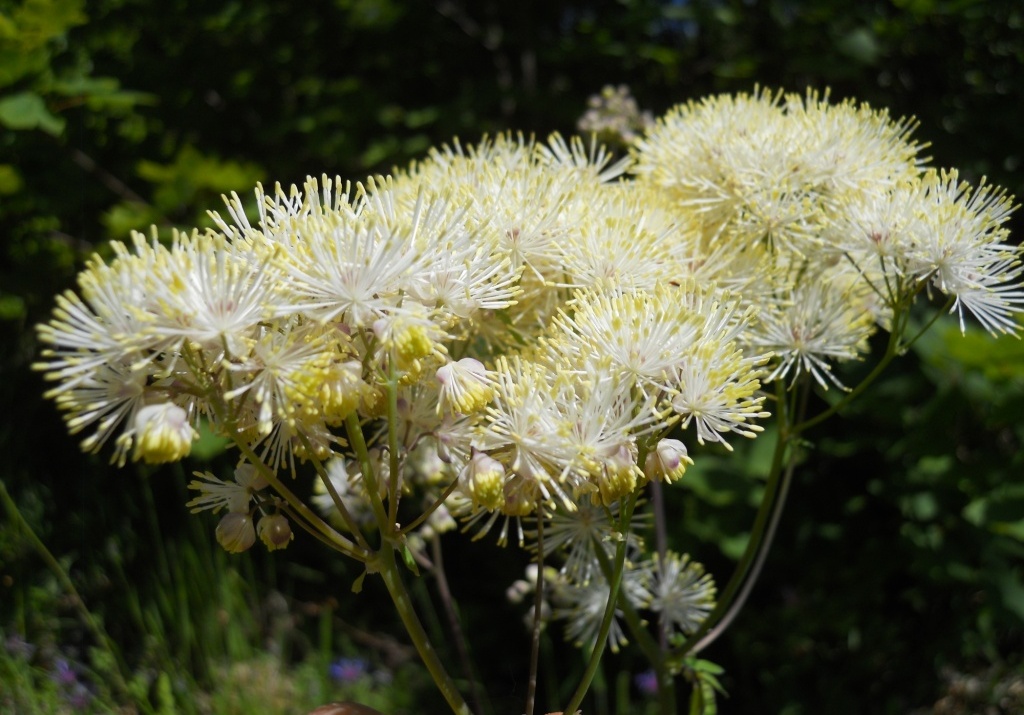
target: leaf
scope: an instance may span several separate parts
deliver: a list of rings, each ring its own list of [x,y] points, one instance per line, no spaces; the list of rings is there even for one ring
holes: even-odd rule
[[[691,658],[684,661],[685,665],[693,671],[701,674],[720,675],[724,673],[724,668],[711,661],[695,658]]]
[[[0,321],[11,321],[23,319],[27,313],[24,298],[18,295],[0,294]]]
[[[362,591],[363,585],[367,572],[365,569],[355,580],[352,585],[351,589],[352,593],[357,594]]]
[[[0,164],[0,195],[9,195],[17,192],[22,189],[23,183],[21,176],[16,167],[10,164]]]
[[[868,28],[861,27],[851,31],[839,40],[837,44],[837,49],[859,63],[869,65],[876,63],[881,51],[875,36]]]
[[[56,136],[62,133],[65,124],[64,120],[57,117],[49,112],[42,97],[33,92],[24,92],[12,95],[0,100],[0,123],[13,130],[40,129],[49,134]]]
[[[193,444],[190,456],[201,461],[207,461],[224,452],[227,447],[230,443],[230,440],[219,435],[212,431],[206,421],[202,421],[198,428],[199,437]]]
[[[997,582],[998,586],[1000,590],[1003,603],[1009,610],[1016,614],[1019,618],[1024,619],[1024,585],[1018,575],[1012,571],[1007,571],[1001,575]]]

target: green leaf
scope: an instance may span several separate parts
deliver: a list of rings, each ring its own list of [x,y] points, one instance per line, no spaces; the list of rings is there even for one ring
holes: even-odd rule
[[[24,298],[16,295],[0,294],[0,321],[7,321],[20,320],[24,318],[26,314],[26,308]]]
[[[1024,542],[1024,520],[1021,516],[1024,512],[1024,484],[1008,484],[1000,486],[983,496],[973,500],[963,509],[962,514],[965,520],[976,526],[998,534],[1005,535]]]
[[[13,194],[21,190],[23,183],[21,176],[16,167],[10,164],[0,164],[0,195],[8,195]]]
[[[687,667],[696,673],[702,674],[719,675],[725,673],[724,668],[711,661],[694,658],[688,658],[683,662]]]
[[[875,36],[868,28],[861,27],[853,30],[840,39],[837,45],[838,50],[861,64],[870,65],[876,63],[879,58],[881,51]]]
[[[122,109],[141,104],[148,105],[155,105],[158,99],[155,95],[143,92],[124,90],[117,79],[109,77],[93,77],[82,75],[71,75],[51,83],[50,88],[54,93],[64,96],[84,98],[89,109],[96,111],[104,109]]]
[[[13,130],[40,129],[52,135],[57,136],[63,131],[65,122],[49,112],[42,97],[33,92],[23,92],[0,99],[0,123]]]
[[[1024,621],[1024,586],[1018,574],[1012,571],[1006,571],[999,578],[997,582],[1001,593],[1003,604],[1020,618]]]
[[[352,593],[357,594],[361,592],[362,590],[367,571],[364,570],[355,580],[352,585],[351,589]]]
[[[199,438],[193,444],[190,456],[201,461],[207,461],[224,452],[231,441],[213,432],[206,421],[202,421],[198,428]]]

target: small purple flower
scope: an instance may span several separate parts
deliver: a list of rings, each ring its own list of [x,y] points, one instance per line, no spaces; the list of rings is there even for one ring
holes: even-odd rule
[[[66,702],[76,711],[86,708],[92,700],[92,694],[86,686],[81,683],[77,683],[65,697]]]
[[[63,657],[55,659],[49,677],[58,685],[63,700],[76,711],[83,709],[91,702],[93,696],[87,685],[78,679],[78,674],[70,661]]]
[[[77,683],[77,675],[69,662],[63,658],[58,658],[54,664],[54,669],[50,677],[57,683],[64,686],[71,686]]]
[[[656,695],[658,691],[657,677],[653,669],[649,669],[634,676],[634,683],[637,688],[643,695],[650,696]]]
[[[26,661],[31,659],[36,650],[36,646],[30,643],[21,636],[16,634],[8,637],[5,641],[4,646],[6,651],[11,655]]]
[[[353,683],[368,673],[369,667],[366,660],[359,658],[341,658],[330,665],[329,670],[331,678],[341,683]]]

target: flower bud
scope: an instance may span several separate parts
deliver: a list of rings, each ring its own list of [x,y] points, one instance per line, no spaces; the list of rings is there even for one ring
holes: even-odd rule
[[[448,407],[454,412],[462,414],[470,414],[483,408],[493,397],[493,387],[488,383],[487,371],[482,363],[472,358],[464,358],[458,361],[446,364],[437,370],[436,377],[441,386],[438,405],[439,410],[443,407]]]
[[[622,444],[612,450],[608,456],[602,461],[601,468],[596,480],[599,488],[602,502],[605,506],[609,506],[617,500],[629,494],[636,488],[639,471],[636,465],[633,454],[626,444]]]
[[[485,453],[474,449],[470,460],[462,471],[459,477],[460,484],[464,493],[471,498],[474,504],[492,510],[501,508],[505,502],[504,488],[505,476],[505,470],[502,464]]]
[[[294,537],[289,521],[283,514],[272,514],[261,518],[257,527],[260,538],[270,551],[285,548]]]
[[[242,463],[234,470],[234,478],[237,484],[253,491],[258,491],[267,487],[269,484],[265,476],[258,471],[255,465],[248,463]],[[232,511],[241,511],[238,509],[232,509]]]
[[[199,437],[189,423],[188,416],[184,409],[172,403],[161,403],[142,407],[135,415],[134,428],[136,433],[133,459],[137,461],[141,459],[149,464],[160,464],[178,461],[190,453],[192,442]]]
[[[215,532],[218,543],[229,553],[240,553],[247,550],[254,544],[256,537],[252,519],[247,513],[228,512],[219,522]]]
[[[329,425],[336,426],[342,424],[347,416],[358,408],[361,397],[368,386],[362,379],[362,364],[353,360],[345,362],[332,364],[327,376],[319,388],[323,412],[325,420]]]
[[[687,448],[681,441],[674,439],[661,439],[655,449],[648,454],[645,461],[644,470],[645,476],[651,480],[666,481],[670,483],[677,481],[685,472],[687,465],[692,465],[693,461],[688,456]]]

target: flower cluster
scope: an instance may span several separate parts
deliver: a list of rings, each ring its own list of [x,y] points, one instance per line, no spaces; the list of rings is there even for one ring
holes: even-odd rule
[[[186,456],[203,428],[232,439],[242,457],[233,482],[206,473],[192,482],[192,510],[224,511],[216,537],[230,552],[248,549],[259,538],[272,550],[292,541],[291,519],[358,559],[373,556],[362,530],[377,527],[391,544],[410,544],[455,527],[456,517],[485,530],[500,522],[499,541],[532,520],[544,554],[560,553],[564,567],[553,576],[553,615],[567,617],[572,640],[592,641],[610,595],[600,562],[616,551],[628,602],[657,614],[665,630],[692,633],[709,612],[715,589],[698,565],[670,552],[648,557],[636,537],[606,521],[650,482],[676,483],[692,461],[687,447],[757,436],[767,415],[763,382],[842,387],[833,367],[864,355],[875,330],[905,331],[910,305],[920,293],[941,292],[961,318],[970,313],[990,332],[1016,333],[1023,305],[1021,250],[1006,239],[1012,198],[985,183],[973,189],[953,172],[926,168],[911,134],[916,124],[856,103],[761,91],[680,105],[658,120],[619,162],[594,144],[553,136],[545,143],[512,134],[440,147],[406,169],[354,185],[326,177],[287,189],[257,187],[254,210],[233,194],[209,231],[175,235],[169,243],[136,234],[129,244],[114,243],[112,260],[93,258],[38,332],[46,348],[37,366],[54,385],[49,393],[90,452],[113,442],[113,461],[174,462]],[[355,542],[336,532],[281,481],[309,462],[320,477],[312,503]],[[399,499],[421,498],[416,534],[397,525]],[[633,116],[635,108],[620,90],[604,98]]]
[[[571,509],[582,500],[608,504],[632,492],[648,477],[676,479],[680,467],[647,469],[640,460],[676,421],[696,426],[698,440],[725,442],[728,432],[752,436],[762,412],[758,376],[766,356],[746,350],[741,338],[755,317],[749,305],[713,283],[689,278],[687,245],[698,228],[657,195],[614,180],[626,169],[601,151],[555,137],[547,144],[502,135],[472,148],[444,147],[403,173],[351,187],[332,180],[310,181],[300,190],[257,191],[257,222],[251,222],[237,196],[228,200],[228,217],[215,216],[217,230],[176,236],[169,246],[136,235],[131,246],[117,244],[111,263],[95,258],[79,278],[80,293],[66,292],[39,337],[50,346],[40,367],[58,385],[49,393],[64,411],[72,431],[94,428],[82,446],[92,450],[113,439],[115,460],[174,461],[187,455],[203,421],[257,455],[260,470],[294,472],[296,462],[346,455],[342,427],[351,416],[364,426],[382,465],[392,463],[384,431],[372,428],[384,418],[400,421],[400,461],[430,444],[470,508],[517,517],[558,506]],[[190,504],[197,508],[227,507],[236,531],[221,540],[239,549],[252,540],[246,499],[247,481],[228,486],[211,478],[192,483],[202,494]],[[388,413],[387,385],[396,385],[398,412]]]
[[[1013,316],[1024,308],[1019,247],[1007,243],[1006,221],[1014,205],[1005,192],[984,183],[973,189],[954,172],[925,168],[918,143],[909,138],[917,122],[891,119],[886,112],[848,101],[836,104],[812,91],[801,97],[759,90],[750,95],[712,97],[673,108],[635,147],[637,183],[656,186],[701,223],[703,240],[695,259],[708,260],[724,252],[734,256],[735,269],[720,275],[720,281],[739,283],[741,292],[762,307],[748,344],[776,354],[769,379],[783,379],[809,373],[823,388],[839,380],[830,372],[833,364],[861,356],[876,325],[891,330],[893,315],[903,311],[919,292],[934,290],[947,296],[963,327],[964,312],[972,313],[989,332],[1017,333],[1020,327]]]
[[[609,596],[609,580],[601,573],[600,562],[610,565],[619,535],[612,521],[618,514],[617,504],[610,510],[591,505],[581,507],[574,512],[559,511],[552,515],[544,540],[544,547],[563,556],[561,569],[549,568],[545,570],[545,598],[542,602],[541,617],[546,621],[554,619],[564,620],[567,639],[579,646],[594,647]],[[663,554],[649,555],[641,539],[631,532],[626,538],[626,557],[622,574],[622,591],[630,608],[655,614],[665,634],[672,636],[690,636],[699,628],[715,605],[716,588],[710,575],[687,555],[668,551]],[[538,569],[532,563],[527,569],[526,578],[516,581],[507,593],[511,602],[518,603],[537,589]],[[629,641],[622,625],[623,608],[617,608],[607,637],[609,646],[614,652]]]
[[[823,387],[839,383],[832,366],[861,356],[874,329],[890,325],[916,294],[932,289],[950,296],[954,310],[972,312],[989,331],[1015,332],[1022,304],[1020,250],[1005,240],[1012,199],[986,183],[973,189],[952,173],[925,169],[910,134],[915,124],[857,104],[760,90],[750,95],[722,96],[682,105],[657,121],[627,159],[613,164],[605,151],[554,135],[547,143],[505,134],[468,147],[454,141],[403,171],[353,186],[327,177],[290,188],[258,189],[252,219],[236,195],[208,232],[175,236],[169,245],[136,234],[130,245],[115,244],[113,261],[93,258],[38,334],[48,346],[38,367],[56,385],[49,391],[74,432],[91,429],[82,446],[93,451],[113,440],[115,461],[172,462],[187,455],[203,424],[233,439],[264,481],[306,460],[374,463],[380,500],[395,499],[423,467],[437,491],[456,482],[450,510],[485,520],[611,504],[633,493],[648,479],[676,480],[689,462],[685,447],[669,430],[692,427],[697,443],[728,443],[728,434],[755,436],[764,416],[761,382],[810,375]],[[230,486],[211,477],[194,482],[196,508],[226,507],[234,529],[221,540],[239,549],[251,542],[253,510],[277,514],[267,499],[242,499],[252,479]],[[359,466],[341,491],[355,500],[372,489]],[[368,435],[367,455],[357,455],[346,443],[353,423]]]
[[[626,85],[613,86],[609,85],[604,87],[600,93],[589,97],[587,110],[577,123],[578,130],[583,133],[597,135],[602,141],[627,145],[633,142],[654,123],[654,118],[649,111],[641,111]]]

